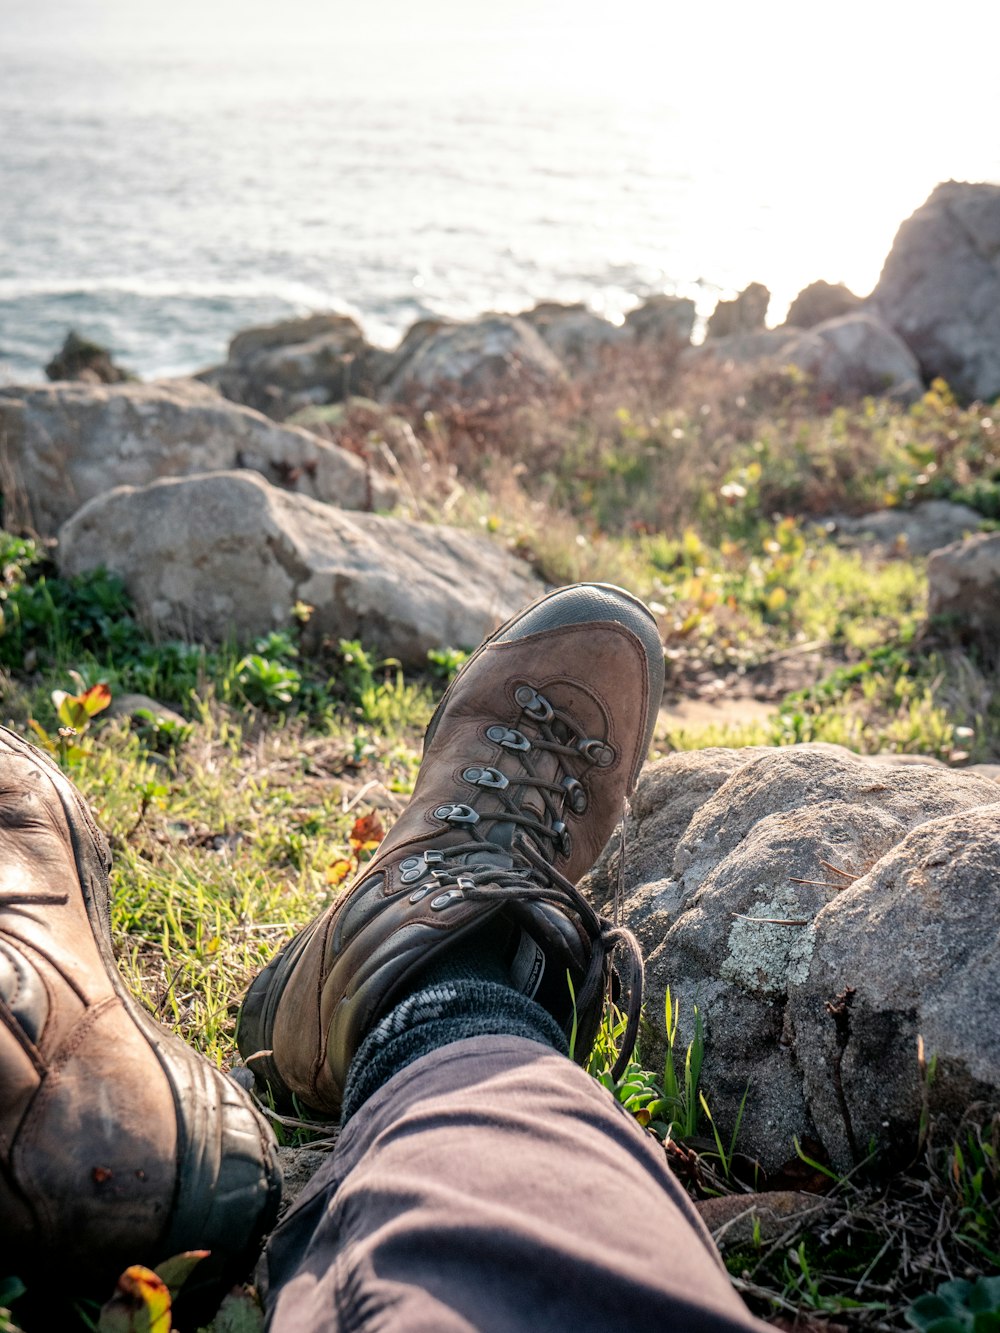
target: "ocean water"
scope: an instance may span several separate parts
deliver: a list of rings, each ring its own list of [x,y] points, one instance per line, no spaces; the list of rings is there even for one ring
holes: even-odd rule
[[[292,48],[144,41],[118,0],[111,4],[128,43],[95,40],[79,9],[57,0],[36,0],[0,38],[0,380],[36,379],[70,326],[110,346],[120,361],[142,375],[182,373],[223,359],[227,341],[239,328],[296,313],[333,308],[355,314],[373,340],[390,346],[413,320],[431,313],[468,317],[490,308],[515,311],[543,299],[583,300],[615,320],[651,292],[693,295],[701,312],[753,279],[769,284],[777,318],[799,287],[819,276],[870,289],[897,224],[944,174],[937,160],[904,159],[892,175],[867,162],[849,164],[831,139],[824,160],[786,161],[787,147],[770,152],[753,118],[697,114],[668,87],[578,86],[571,80],[492,80],[450,77],[447,59],[401,78],[400,62],[380,59],[378,44],[331,40]],[[984,129],[979,174],[1000,176],[1000,151]]]

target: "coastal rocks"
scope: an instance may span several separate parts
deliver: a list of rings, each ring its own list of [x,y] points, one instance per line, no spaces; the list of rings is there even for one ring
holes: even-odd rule
[[[743,333],[751,333],[764,329],[765,318],[770,300],[770,291],[762,284],[753,282],[733,299],[719,301],[707,324],[706,339],[720,338]]]
[[[1000,657],[1000,533],[982,533],[935,551],[928,561],[928,619],[936,636],[944,640],[978,648],[992,658]]]
[[[121,575],[143,621],[161,634],[217,644],[231,634],[242,641],[288,625],[291,608],[298,600],[313,606],[307,638],[358,639],[414,668],[425,665],[428,650],[439,647],[471,648],[515,610],[539,595],[542,588],[524,564],[493,543],[447,528],[368,514],[349,513],[269,485],[257,472],[237,471],[157,481],[145,487],[121,486],[91,501],[60,529],[58,555],[61,573],[75,574],[101,566]]]
[[[581,304],[566,305],[547,301],[522,314],[517,317],[529,324],[570,373],[591,372],[599,367],[605,349],[631,341],[631,330],[617,326],[594,313]]]
[[[396,499],[394,483],[369,469],[360,459],[300,429],[279,426],[257,412],[228,402],[202,383],[178,380],[157,383],[102,386],[65,384],[0,391],[0,437],[4,438],[5,497],[8,521],[28,526],[48,536],[83,503],[119,484],[142,485],[162,477],[243,467],[255,469],[277,484],[344,508],[388,508]]]
[[[836,746],[809,745],[747,751],[712,750],[669,757],[645,770],[625,835],[624,920],[639,936],[647,953],[647,1016],[660,1025],[666,987],[681,1008],[683,1039],[690,1040],[692,1007],[699,1005],[707,1032],[703,1081],[718,1125],[732,1127],[749,1083],[739,1147],[771,1170],[793,1155],[793,1136],[817,1138],[839,1170],[853,1165],[852,1143],[864,1151],[871,1136],[883,1148],[909,1148],[918,1129],[913,1094],[920,1087],[915,1034],[921,1033],[942,1074],[929,1090],[931,1110],[946,1112],[969,1090],[1000,1100],[1000,1038],[983,1042],[978,1054],[970,1048],[968,1024],[949,1027],[962,1004],[979,1017],[1000,1002],[994,961],[1000,924],[1000,897],[986,892],[986,866],[1000,864],[1000,787],[987,779],[931,765],[875,766]],[[614,890],[621,842],[601,862],[588,887],[597,900]],[[955,863],[970,867],[968,878],[946,864],[964,827],[968,846]],[[872,1088],[884,1067],[893,1103]],[[847,1019],[825,1007],[847,1005]],[[850,1015],[863,1016],[863,1032]],[[912,959],[912,982],[903,978]],[[907,887],[929,885],[907,896]]]
[[[491,313],[469,323],[442,327],[424,338],[378,395],[386,401],[404,403],[419,410],[438,408],[448,401],[466,403],[497,395],[529,394],[563,381],[567,375],[561,363],[530,324],[516,317]]]
[[[44,368],[49,381],[67,381],[72,380],[95,384],[100,383],[110,384],[124,382],[133,377],[125,370],[114,363],[110,353],[106,348],[83,337],[71,330],[67,335],[61,348]]]
[[[910,510],[896,509],[882,510],[858,517],[835,516],[827,520],[825,526],[833,531],[838,539],[848,544],[870,544],[887,552],[900,551],[910,555],[923,556],[979,530],[983,516],[968,506],[945,500],[931,500],[916,505]]]
[[[918,363],[903,341],[870,314],[858,313],[827,321],[805,331],[787,326],[734,333],[710,338],[683,353],[682,364],[695,365],[710,360],[723,364],[759,365],[762,369],[794,366],[808,374],[819,388],[839,398],[878,393],[906,402],[914,401],[923,393]]]
[[[956,392],[967,398],[989,401],[1000,394],[1000,185],[951,182],[939,185],[927,200],[900,228],[869,303],[915,352],[926,379],[942,376]]]
[[[695,304],[691,299],[659,294],[648,299],[645,303],[627,314],[624,325],[633,335],[637,343],[676,350],[689,344],[696,316]]]
[[[819,280],[802,289],[790,305],[785,322],[786,326],[808,329],[825,322],[853,312],[862,304],[862,300],[841,283],[831,284],[823,280]]]
[[[235,336],[229,345],[227,362],[198,376],[232,400],[253,407],[280,421],[309,404],[337,402],[358,386],[361,366],[370,349],[358,324],[346,315],[324,314],[248,329]]]
[[[811,376],[817,387],[841,395],[882,395],[907,403],[916,401],[923,393],[919,364],[906,343],[891,330],[868,313],[853,313],[823,322],[800,334],[781,349],[782,362],[794,365]]]

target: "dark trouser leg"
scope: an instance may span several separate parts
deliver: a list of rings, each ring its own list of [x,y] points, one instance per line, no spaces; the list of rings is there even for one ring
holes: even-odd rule
[[[410,1064],[370,1097],[347,1124],[331,1160],[272,1238],[267,1255],[271,1333],[315,1333],[319,1330],[485,1330],[489,1333],[575,1333],[636,1327],[690,1333],[712,1333],[759,1328],[731,1288],[714,1248],[685,1194],[667,1169],[662,1151],[599,1085],[566,1058],[533,1040],[493,1035],[453,1042]]]

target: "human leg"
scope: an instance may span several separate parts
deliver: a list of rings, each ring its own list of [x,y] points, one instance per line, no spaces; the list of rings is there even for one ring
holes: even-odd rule
[[[610,835],[647,752],[662,689],[662,652],[652,619],[641,605],[613,588],[582,587],[559,590],[506,625],[475,654],[449,690],[431,725],[412,801],[353,890],[298,937],[251,988],[240,1029],[240,1047],[272,1095],[296,1097],[332,1117],[343,1107],[349,1119],[330,1166],[270,1243],[271,1309],[274,1328],[605,1328],[635,1318],[660,1317],[670,1327],[714,1330],[752,1326],[659,1150],[606,1093],[562,1055],[572,1031],[577,1060],[587,1057],[603,1007],[613,950],[634,963],[637,949],[628,933],[599,917],[574,886]],[[499,984],[459,975],[463,948],[490,937],[506,972]],[[626,997],[634,1020],[642,983],[634,967]],[[627,1058],[635,1032],[631,1022],[618,1065]]]
[[[449,1043],[407,1067],[371,1096],[349,1121],[330,1161],[273,1236],[267,1250],[270,1333],[381,1329],[522,1333],[543,1329],[555,1333],[640,1327],[719,1333],[759,1327],[733,1291],[712,1242],[683,1191],[667,1168],[662,1149],[598,1083],[550,1046],[498,1034]]]

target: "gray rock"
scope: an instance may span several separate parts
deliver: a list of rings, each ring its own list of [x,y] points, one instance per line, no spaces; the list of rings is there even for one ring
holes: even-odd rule
[[[697,309],[693,300],[662,294],[650,298],[643,304],[626,315],[625,325],[632,333],[638,343],[675,349],[689,345]]]
[[[32,527],[42,535],[51,535],[81,505],[117,485],[142,486],[158,478],[237,468],[253,468],[278,485],[347,508],[389,508],[398,495],[393,482],[369,468],[360,459],[298,428],[280,427],[257,412],[226,401],[210,388],[195,381],[180,380],[98,386],[69,383],[0,391],[0,436],[4,436],[8,521]]]
[[[932,765],[891,767],[872,764],[836,746],[810,745],[746,752],[715,750],[673,756],[645,771],[633,800],[633,827],[626,843],[624,918],[647,950],[647,1016],[660,1032],[666,987],[680,1005],[682,1039],[690,1040],[693,1006],[700,1006],[708,1037],[703,1079],[716,1121],[728,1133],[749,1084],[739,1147],[773,1169],[793,1155],[793,1136],[819,1138],[839,1165],[845,1165],[843,1120],[816,1091],[828,1073],[827,1055],[818,1056],[819,1045],[800,1044],[791,999],[811,983],[813,962],[836,930],[833,906],[848,896],[862,905],[864,887],[914,827],[992,803],[1000,820],[1000,788],[990,780]],[[998,1000],[996,975],[980,966],[974,983]],[[816,1030],[834,1022],[811,991]],[[1000,898],[983,921],[985,932],[1000,929]],[[660,1053],[655,1037],[647,1038],[645,1054],[654,1064]],[[844,1059],[843,1078],[861,1079],[860,1067]],[[995,1062],[992,1086],[1000,1097],[1000,1061]],[[891,937],[882,933],[882,948],[895,948]],[[880,932],[875,918],[868,925],[869,937]],[[834,1001],[839,985],[821,998]],[[686,828],[678,831],[693,806]]]
[[[46,377],[52,381],[76,380],[87,383],[117,383],[136,378],[114,362],[108,349],[70,330],[65,339],[62,346],[45,368]]]
[[[989,805],[920,824],[861,879],[827,903],[796,944],[798,957],[809,962],[805,975],[790,988],[787,1014],[808,1107],[834,1163],[843,1168],[862,1158],[872,1140],[905,1160],[912,1147],[925,1096],[930,1114],[958,1120],[974,1101],[996,1104],[1000,1096],[1000,1025],[996,1020],[1000,991],[997,962],[1000,957],[1000,805],[995,794]],[[831,1020],[826,1003],[845,992],[848,1002],[839,1024]],[[929,1084],[922,1078],[917,1056],[918,1038],[922,1038],[925,1061],[937,1063]]]
[[[269,485],[259,474],[243,471],[164,480],[142,488],[119,487],[91,501],[60,530],[58,565],[68,575],[103,566],[121,575],[144,621],[158,632],[173,637],[217,643],[232,633],[244,641],[288,625],[292,606],[301,599],[315,608],[308,627],[311,638],[357,638],[411,666],[424,666],[429,649],[445,646],[469,648],[542,589],[524,564],[493,543],[450,528],[340,510]]]
[[[570,373],[591,372],[598,368],[607,349],[629,343],[633,335],[631,328],[617,326],[589,310],[582,304],[566,305],[551,302],[540,304],[533,309],[523,313],[517,317],[530,325]]]
[[[840,317],[804,331],[789,326],[716,336],[683,352],[682,363],[694,366],[710,358],[718,363],[771,365],[774,369],[793,364],[813,377],[819,387],[836,395],[886,394],[905,402],[916,400],[923,392],[917,360],[898,336],[869,314],[859,313]]]
[[[681,361],[683,365],[696,365],[710,360],[720,364],[731,363],[737,365],[771,362],[776,368],[784,363],[784,350],[799,339],[799,330],[780,328],[715,337],[683,351]]]
[[[469,323],[442,327],[423,339],[380,393],[385,401],[406,403],[421,411],[450,402],[470,402],[500,394],[528,394],[565,380],[565,370],[531,325],[511,315],[489,314]]]
[[[991,657],[996,656],[1000,645],[1000,533],[981,533],[935,551],[928,561],[928,619],[936,634],[947,641],[979,647]]]
[[[961,396],[988,401],[1000,394],[1000,185],[950,182],[938,186],[926,202],[900,227],[869,304],[901,336],[917,356],[925,379],[942,376]]]
[[[819,324],[808,331],[801,333],[781,349],[781,361],[796,366],[811,375],[818,387],[840,395],[868,394],[889,396],[905,403],[916,401],[923,393],[919,363],[902,338],[869,313],[851,313]]]
[[[359,369],[371,349],[357,323],[347,315],[323,314],[244,330],[231,340],[227,362],[198,376],[232,400],[259,410],[280,421],[308,404],[338,402],[358,387]]]
[[[706,326],[706,338],[711,339],[763,330],[771,292],[762,284],[753,282],[733,299],[719,301]]]
[[[967,506],[943,500],[931,500],[919,504],[910,509],[882,510],[858,517],[836,515],[825,521],[839,539],[870,544],[888,552],[902,548],[909,554],[923,556],[960,539],[967,534],[977,532],[983,520],[979,513]]]
[[[187,720],[177,711],[145,694],[137,693],[114,694],[108,708],[99,717],[110,720],[123,717],[134,718],[140,714],[149,713],[158,721],[171,723],[180,726],[188,725]]]
[[[855,311],[862,303],[861,299],[848,289],[843,283],[831,284],[823,280],[818,280],[801,290],[789,307],[785,322],[787,326],[806,329]]]

